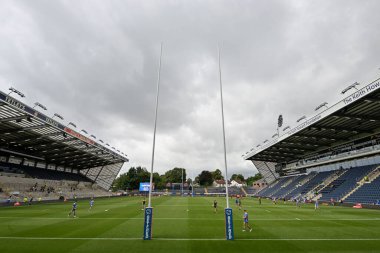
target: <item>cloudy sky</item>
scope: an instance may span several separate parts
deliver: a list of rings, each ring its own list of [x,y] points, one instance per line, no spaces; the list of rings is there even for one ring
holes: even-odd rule
[[[224,167],[218,70],[217,43],[222,51],[222,76],[224,88],[227,153],[229,173],[243,173],[246,177],[257,172],[251,163],[243,160],[240,155],[275,134],[278,114],[283,114],[285,125],[296,126],[295,122],[301,115],[311,115],[318,104],[325,101],[331,104],[341,99],[340,91],[355,81],[365,83],[380,75],[380,20],[379,15],[380,1],[323,0],[319,1],[254,0],[250,1],[185,1],[132,1],[120,0],[22,1],[0,0],[0,89],[5,92],[11,85],[27,95],[23,100],[30,105],[37,101],[47,106],[49,116],[57,112],[65,117],[64,122],[75,122],[79,129],[84,129],[128,154],[130,161],[123,169],[140,165],[150,168],[153,131],[156,85],[160,42],[163,42],[163,50],[160,100],[157,131],[155,170],[161,173],[174,167],[186,167],[195,177],[202,169],[212,170]]]

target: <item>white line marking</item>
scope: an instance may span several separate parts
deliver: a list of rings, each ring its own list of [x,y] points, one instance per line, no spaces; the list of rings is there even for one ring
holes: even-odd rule
[[[380,219],[376,218],[354,219],[355,218],[349,219],[306,219],[292,218],[287,219],[252,219],[255,221],[293,221],[297,220],[302,221],[380,221]],[[97,217],[77,217],[77,219],[84,220],[144,220],[144,217]],[[0,217],[0,219],[27,219],[32,220],[30,219],[41,220],[70,220],[73,218],[63,217],[29,217],[21,216],[19,217]],[[199,218],[177,217],[155,217],[154,220],[224,220],[226,219]],[[241,220],[235,216],[234,220]]]
[[[380,238],[247,238],[243,239],[234,239],[240,241],[380,241]],[[0,237],[0,240],[93,240],[116,241],[121,241],[140,240],[144,240],[141,238],[117,238],[95,237]],[[173,241],[225,241],[225,238],[152,238],[152,240]]]
[[[270,211],[266,209],[265,210],[265,211],[270,213],[272,211]]]

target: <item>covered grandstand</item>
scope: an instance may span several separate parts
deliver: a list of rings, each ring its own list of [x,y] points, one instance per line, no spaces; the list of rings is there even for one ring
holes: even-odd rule
[[[47,108],[38,103],[34,104],[40,111],[27,105],[9,94],[0,91],[0,177],[4,179],[0,181],[0,186],[3,192],[9,185],[21,184],[29,188],[28,179],[35,179],[35,186],[39,185],[38,191],[47,183],[53,185],[52,183],[61,181],[76,182],[71,188],[88,185],[98,189],[109,190],[113,182],[123,165],[128,159],[126,155],[98,139],[93,135],[87,137],[82,132],[87,134],[85,130],[79,131],[75,130],[76,126],[73,122],[65,125],[55,120],[59,118],[64,119],[56,113],[52,118],[41,112]],[[11,180],[15,174],[19,176],[17,180]]]
[[[286,127],[270,141],[266,140],[243,155],[244,159],[251,161],[270,185],[257,194],[264,197],[291,198],[308,198],[314,200],[318,199],[328,201],[332,199],[336,201],[357,202],[369,204],[379,203],[380,195],[379,171],[380,158],[380,78],[364,86],[355,83],[344,90],[341,94],[351,94],[330,107],[325,103],[316,108],[317,113],[309,118],[302,117],[294,128]]]

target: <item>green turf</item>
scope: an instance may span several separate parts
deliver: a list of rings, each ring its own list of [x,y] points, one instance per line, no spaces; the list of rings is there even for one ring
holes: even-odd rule
[[[214,198],[166,197],[157,197],[153,199],[154,214],[153,223],[153,241],[142,241],[143,227],[143,212],[141,208],[141,198],[133,197],[119,198],[96,200],[93,211],[88,211],[88,201],[78,201],[78,218],[68,218],[67,215],[71,208],[71,202],[64,203],[0,208],[0,252],[55,252],[143,252],[147,253],[176,252],[288,252],[380,252],[380,211],[342,207],[321,206],[321,210],[315,211],[313,205],[305,205],[298,209],[291,203],[274,205],[266,200],[259,206],[256,199],[249,198],[243,199],[242,204],[249,211],[253,232],[242,232],[242,212],[230,201],[234,209],[235,241],[224,241],[224,216],[225,198],[217,198],[219,205],[218,213],[214,214],[212,204]]]

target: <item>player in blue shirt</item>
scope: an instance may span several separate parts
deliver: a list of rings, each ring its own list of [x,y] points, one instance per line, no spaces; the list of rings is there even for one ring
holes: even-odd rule
[[[251,233],[252,229],[248,222],[249,222],[248,217],[248,215],[247,210],[244,210],[243,219],[244,223],[244,227],[242,231],[245,232],[248,228]]]
[[[89,211],[92,210],[93,204],[94,206],[94,201],[92,197],[89,203],[90,204]]]
[[[315,210],[319,209],[319,203],[318,198],[315,202]]]
[[[74,219],[76,216],[77,203],[75,200],[72,206],[72,209],[69,214],[68,216],[71,216],[73,214]]]

